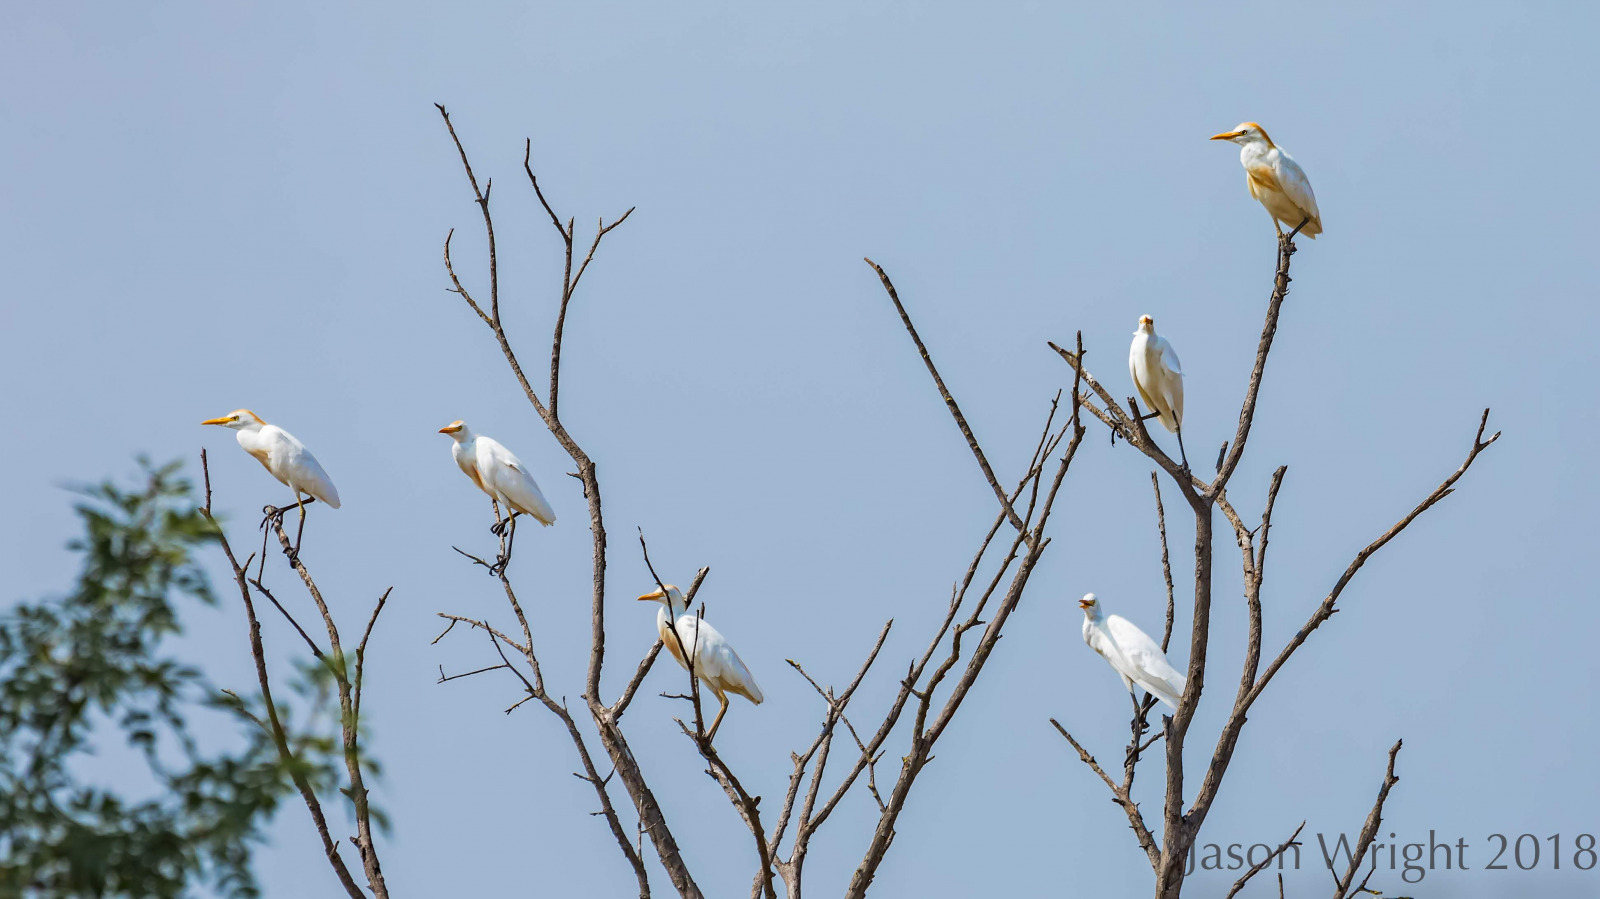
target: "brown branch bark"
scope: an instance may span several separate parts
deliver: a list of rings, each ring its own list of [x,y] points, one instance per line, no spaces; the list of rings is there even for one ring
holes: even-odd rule
[[[1399,780],[1394,772],[1396,757],[1402,746],[1403,741],[1398,741],[1389,749],[1386,771],[1374,804],[1363,826],[1344,876],[1338,880],[1336,893],[1332,899],[1345,899],[1366,890],[1366,879],[1362,881],[1352,894],[1351,886],[1366,854],[1374,840],[1382,821],[1382,811],[1391,788]]]
[[[995,494],[1013,527],[1020,531],[1027,531],[1026,526],[1013,508],[951,392],[946,386],[923,342],[917,332],[890,279],[881,267],[869,258],[864,260],[876,272],[914,343],[942,398],[950,411],[991,488]]]
[[[271,515],[271,525],[291,566],[299,575],[323,620],[327,632],[332,663],[327,665],[334,677],[341,714],[341,744],[349,785],[345,792],[352,802],[358,831],[351,839],[361,857],[369,888],[377,899],[387,899],[388,893],[372,832],[369,792],[365,786],[359,739],[359,681],[366,640],[388,596],[387,591],[374,610],[358,654],[356,679],[352,680],[351,672],[335,620],[308,568],[287,535],[282,516]]]
[[[1267,867],[1272,861],[1280,856],[1289,846],[1294,845],[1306,823],[1304,819],[1288,840],[1282,843],[1260,862],[1254,865],[1241,876],[1232,886],[1223,899],[1231,899],[1255,876]],[[1280,876],[1280,893],[1281,891],[1281,874]]]
[[[260,626],[251,597],[247,575],[250,559],[240,564],[220,524],[213,516],[211,508],[212,493],[206,452],[202,449],[201,458],[205,489],[205,502],[202,513],[216,530],[219,543],[231,567],[236,585],[239,590],[249,626],[249,642],[266,711],[269,734],[294,784],[309,812],[328,861],[341,885],[352,899],[366,899],[337,849],[337,842],[332,837],[320,802],[288,744],[287,734],[278,714],[272,695],[270,677],[266,662]]]
[[[1004,625],[1021,600],[1030,577],[1049,541],[1042,536],[1057,496],[1085,431],[1079,413],[1079,394],[1076,379],[1072,393],[1073,408],[1068,428],[1071,434],[1043,500],[1038,501],[1039,480],[1054,444],[1043,456],[1036,449],[1033,463],[1016,491],[1019,496],[1031,481],[1035,484],[1025,518],[1017,514],[1013,499],[1001,488],[978,443],[944,383],[885,272],[868,260],[876,271],[949,408],[1001,504],[1001,521],[1010,521],[1018,534],[995,576],[966,620],[951,633],[951,644],[945,658],[921,690],[916,685],[922,669],[914,664],[893,707],[862,759],[869,760],[896,721],[909,696],[918,700],[907,753],[903,756],[900,774],[891,788],[862,861],[854,873],[846,893],[847,899],[861,899],[870,887],[894,837],[895,824],[920,773],[933,758],[933,748],[958,711],[1002,636]],[[961,657],[963,634],[983,624],[984,630],[939,711],[928,724],[935,690]],[[978,619],[1013,560],[1018,563],[1005,592],[986,624]],[[932,656],[955,617],[966,590],[964,586],[953,598],[946,619],[924,657],[921,666]],[[968,583],[992,540],[993,529],[969,568]],[[1055,412],[1055,404],[1044,431],[1048,434]],[[854,773],[859,773],[864,761],[858,761]],[[1079,334],[1077,356],[1083,355]]]

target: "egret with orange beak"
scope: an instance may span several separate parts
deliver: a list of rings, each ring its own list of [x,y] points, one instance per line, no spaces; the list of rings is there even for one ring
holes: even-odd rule
[[[1118,615],[1105,615],[1095,594],[1089,592],[1078,602],[1085,615],[1082,631],[1085,643],[1111,665],[1137,703],[1138,699],[1135,687],[1141,688],[1176,710],[1186,685],[1186,677],[1170,664],[1159,644],[1130,622]]]
[[[224,416],[203,421],[202,425],[216,425],[235,430],[238,444],[260,462],[270,474],[293,491],[300,511],[300,522],[294,548],[291,552],[291,562],[297,559],[305,522],[305,504],[318,499],[333,509],[341,507],[338,492],[323,468],[312,454],[299,440],[278,426],[268,424],[249,409],[239,409]],[[302,494],[308,495],[312,499],[303,499]]]
[[[1305,173],[1292,157],[1274,144],[1260,125],[1254,122],[1243,122],[1234,130],[1213,135],[1210,140],[1227,140],[1241,146],[1240,159],[1247,174],[1247,185],[1252,196],[1264,206],[1271,216],[1280,237],[1284,236],[1282,225],[1289,225],[1297,233],[1302,233],[1314,239],[1323,229],[1315,197]]]
[[[489,437],[475,434],[459,419],[438,430],[453,439],[452,456],[459,467],[478,488],[491,497],[497,522],[490,530],[498,536],[509,533],[505,554],[496,565],[502,570],[509,561],[511,544],[514,540],[515,520],[518,514],[527,514],[547,527],[556,521],[555,513],[532,476],[518,457],[497,441]],[[501,520],[500,503],[507,507],[507,518]]]
[[[668,584],[665,588],[637,597],[641,601],[654,601],[661,604],[657,618],[658,632],[666,648],[685,670],[690,670],[690,660],[685,658],[684,652],[690,653],[695,676],[717,696],[721,706],[705,738],[709,741],[713,738],[729,706],[728,693],[741,695],[759,706],[764,697],[751,672],[725,638],[707,622],[688,610],[683,594],[676,586]]]

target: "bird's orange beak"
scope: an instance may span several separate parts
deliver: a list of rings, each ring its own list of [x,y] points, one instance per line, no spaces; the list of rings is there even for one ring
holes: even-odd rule
[[[460,426],[446,426],[438,429],[438,433],[445,434],[454,433],[460,430]]]
[[[1217,134],[1212,136],[1209,140],[1230,140],[1241,135],[1246,132],[1240,131],[1232,131]]]
[[[1093,606],[1095,604],[1090,601],[1080,600],[1079,605],[1081,609],[1087,609]]]
[[[658,601],[667,595],[662,590],[658,589],[656,591],[637,597],[638,601]]]
[[[203,425],[223,425],[233,421],[232,416],[225,416],[206,420],[200,423]]]

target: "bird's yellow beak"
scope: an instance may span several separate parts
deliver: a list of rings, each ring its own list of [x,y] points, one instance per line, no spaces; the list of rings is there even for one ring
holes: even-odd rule
[[[448,425],[439,429],[437,433],[447,434],[454,433],[460,430],[461,426],[455,425]]]
[[[658,589],[656,591],[637,597],[638,601],[658,601],[667,595],[662,590]]]
[[[225,416],[206,420],[200,423],[203,425],[224,425],[234,420],[232,416]]]
[[[1245,131],[1233,131],[1216,134],[1212,136],[1209,140],[1230,140],[1243,134]]]
[[[1093,606],[1095,602],[1089,601],[1080,600],[1079,605],[1081,609],[1087,609]]]

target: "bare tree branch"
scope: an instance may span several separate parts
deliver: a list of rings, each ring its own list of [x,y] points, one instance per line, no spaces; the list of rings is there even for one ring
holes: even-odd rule
[[[1020,531],[1027,531],[1026,525],[1013,508],[952,394],[945,384],[903,305],[892,283],[884,270],[869,258],[864,260],[877,274],[900,316],[935,384],[979,464],[988,483],[995,494],[1013,527]]]
[[[1306,823],[1304,819],[1288,840],[1281,844],[1259,863],[1255,864],[1236,881],[1223,899],[1231,899],[1256,875],[1282,854],[1289,846],[1294,845]],[[1280,893],[1281,891],[1281,874],[1280,876]]]
[[[239,590],[249,626],[249,640],[267,718],[267,729],[287,770],[311,816],[328,861],[345,892],[353,899],[366,899],[337,850],[337,843],[331,836],[321,804],[307,778],[304,766],[299,763],[288,743],[286,731],[279,717],[273,697],[260,626],[251,598],[247,577],[248,559],[243,566],[239,563],[222,527],[213,516],[211,508],[212,493],[206,452],[202,449],[201,456],[206,498],[202,513],[215,529],[219,543],[231,567],[236,585]],[[373,886],[376,895],[387,899],[387,892],[377,893],[383,885],[381,875]],[[352,728],[355,722],[351,721],[345,727]],[[368,851],[362,851],[364,862]],[[372,853],[375,866],[377,854]]]
[[[603,747],[639,815],[639,830],[648,834],[674,888],[686,899],[699,899],[701,893],[689,871],[658,801],[649,787],[618,723],[618,713],[601,702],[600,683],[605,654],[605,586],[607,541],[597,467],[558,418],[554,404],[559,384],[561,336],[552,334],[552,405],[547,407],[529,382],[499,318],[497,297],[498,263],[493,248],[493,230],[487,190],[479,191],[466,152],[443,106],[438,107],[464,165],[475,199],[483,213],[490,249],[491,314],[484,316],[451,273],[453,284],[489,327],[520,388],[549,431],[575,463],[588,508],[592,545],[591,639],[588,668],[583,695]],[[539,199],[567,243],[571,242],[574,228],[562,226],[532,175],[529,143],[524,163]],[[626,835],[608,814],[613,832],[632,865],[637,854]],[[575,285],[564,278],[558,326],[564,330],[564,315]],[[634,865],[642,896],[648,896],[648,883],[641,864]],[[578,731],[569,725],[576,744]],[[603,791],[603,784],[597,784],[597,792]],[[570,272],[570,252],[566,269]]]
[[[1175,594],[1169,556],[1164,511],[1160,493],[1158,473],[1151,471],[1151,481],[1155,497],[1161,550],[1161,562],[1167,597],[1165,624],[1161,646],[1164,653],[1169,647],[1175,616]]]
[[[1090,753],[1055,719],[1051,717],[1050,722],[1079,754],[1081,760],[1099,776],[1112,793],[1112,801],[1123,809],[1142,849],[1146,852],[1153,869],[1159,865],[1161,852],[1155,838],[1146,825],[1136,803],[1126,789],[1111,779]]]
[[[1382,821],[1382,811],[1391,788],[1398,780],[1394,772],[1396,757],[1404,742],[1398,740],[1389,750],[1386,771],[1374,804],[1363,826],[1344,876],[1338,880],[1338,888],[1332,899],[1346,899],[1365,890],[1366,880],[1362,881],[1355,892],[1351,892],[1351,884],[1376,836]]]

